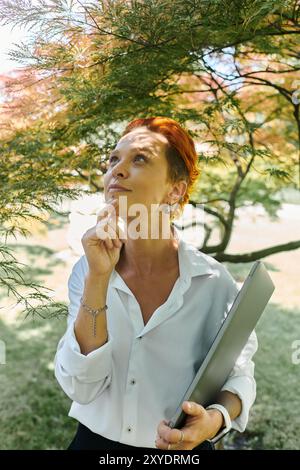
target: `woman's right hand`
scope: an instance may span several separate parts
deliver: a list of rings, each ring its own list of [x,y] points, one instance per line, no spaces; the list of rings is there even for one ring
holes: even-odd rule
[[[118,237],[123,235],[116,223],[119,213],[119,201],[117,197],[105,205],[98,214],[97,219],[97,225],[87,230],[81,239],[82,244],[84,249],[89,266],[89,273],[93,275],[104,276],[110,276],[111,273],[118,261],[120,256],[120,252],[124,242]]]

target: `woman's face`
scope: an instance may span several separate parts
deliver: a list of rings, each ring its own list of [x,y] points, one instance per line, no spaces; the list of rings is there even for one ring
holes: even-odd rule
[[[127,204],[128,210],[131,205],[136,203],[143,204],[148,209],[148,215],[151,214],[151,204],[161,204],[169,202],[172,203],[177,201],[181,195],[180,191],[181,185],[168,183],[168,164],[165,154],[168,141],[163,135],[149,130],[145,127],[138,127],[133,130],[121,138],[112,152],[110,156],[108,170],[104,177],[104,190],[105,200],[108,201],[111,197],[116,198],[124,195],[127,199]],[[109,188],[110,184],[117,184],[122,186],[130,191],[116,191]]]

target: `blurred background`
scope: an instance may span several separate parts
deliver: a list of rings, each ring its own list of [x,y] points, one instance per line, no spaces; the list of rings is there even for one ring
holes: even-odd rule
[[[299,385],[300,367],[300,225],[300,120],[299,3],[294,1],[220,2],[151,0],[138,2],[76,1],[0,1],[1,39],[0,102],[0,345],[1,449],[65,449],[75,433],[76,422],[66,416],[71,405],[54,378],[53,361],[58,341],[65,331],[68,300],[67,282],[73,266],[83,252],[80,241],[82,233],[96,223],[96,215],[103,203],[103,182],[109,151],[114,146],[127,122],[133,118],[163,115],[176,119],[189,130],[196,144],[201,174],[189,202],[195,211],[199,231],[190,228],[191,212],[187,211],[175,223],[183,238],[224,264],[238,283],[243,282],[255,260],[260,259],[265,263],[277,288],[257,327],[259,348],[254,358],[258,393],[244,434],[233,432],[224,441],[224,449],[300,449]],[[199,203],[205,212],[197,213]]]

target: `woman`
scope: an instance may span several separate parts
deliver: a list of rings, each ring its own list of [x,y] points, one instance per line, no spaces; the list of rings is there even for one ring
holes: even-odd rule
[[[184,402],[182,407],[187,416],[183,428],[171,429],[167,425],[205,356],[238,291],[237,286],[227,270],[219,263],[182,240],[172,223],[187,201],[199,174],[194,143],[186,131],[174,120],[162,117],[137,119],[129,123],[110,157],[108,169],[104,177],[105,208],[99,213],[96,226],[88,230],[81,239],[85,254],[74,266],[68,283],[70,301],[67,331],[59,343],[55,359],[55,375],[63,390],[73,401],[69,415],[79,421],[78,431],[68,449],[112,449],[153,448],[168,450],[214,449],[214,441],[231,427],[241,432],[245,429],[250,409],[255,399],[256,385],[253,375],[255,365],[251,359],[257,348],[255,331],[251,334],[216,402],[206,409],[199,404]],[[168,220],[169,236],[165,236],[165,216],[168,212],[172,215]],[[142,216],[136,224],[136,203]],[[165,213],[163,217],[155,217],[162,209]],[[126,221],[125,229],[118,224],[121,220]],[[123,188],[114,188],[110,186],[119,184]],[[120,210],[125,199],[126,209]],[[137,238],[136,233],[141,231],[143,236]]]

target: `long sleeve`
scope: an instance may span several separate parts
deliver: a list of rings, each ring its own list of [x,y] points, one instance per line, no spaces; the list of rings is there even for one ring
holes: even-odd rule
[[[84,287],[85,270],[84,269],[84,257],[81,257],[74,266],[68,281],[68,291],[69,299],[67,329],[64,335],[59,341],[54,361],[55,367],[55,377],[66,394],[73,400],[79,403],[85,404],[89,403],[99,396],[110,383],[112,374],[112,346],[113,338],[108,331],[108,341],[102,346],[86,355],[82,354],[74,332],[74,322],[79,311],[80,307],[80,300]]]
[[[257,337],[255,331],[253,331],[250,336],[244,348],[238,358],[226,382],[223,386],[221,390],[226,390],[238,395],[242,403],[242,409],[240,414],[236,419],[232,421],[232,428],[242,433],[246,428],[249,417],[249,412],[256,398],[256,382],[254,378],[254,363],[251,359],[257,350],[258,346]]]

